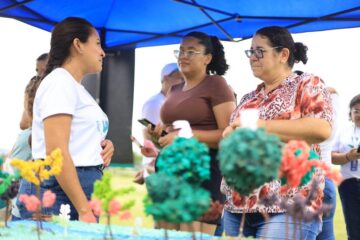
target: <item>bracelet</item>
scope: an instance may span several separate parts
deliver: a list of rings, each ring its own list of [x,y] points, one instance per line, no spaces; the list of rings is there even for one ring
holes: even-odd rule
[[[348,162],[351,161],[348,156],[348,151],[345,155],[345,157]]]

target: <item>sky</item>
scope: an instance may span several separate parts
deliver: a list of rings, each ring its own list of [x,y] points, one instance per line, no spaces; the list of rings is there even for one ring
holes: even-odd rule
[[[26,84],[35,73],[35,60],[41,54],[49,51],[50,41],[50,33],[41,30],[11,19],[0,18],[0,27],[2,34],[0,41],[0,64],[1,68],[0,91],[1,120],[0,129],[0,150],[7,151],[11,149],[16,137],[20,133],[19,124],[23,107],[23,97]],[[360,38],[360,28],[351,28],[353,29],[336,30],[297,34],[292,34],[295,42],[302,42],[309,47],[307,65],[301,63],[294,66],[294,70],[300,70],[313,73],[323,78],[327,85],[336,88],[340,97],[340,121],[347,121],[348,104],[352,97],[360,93],[359,75],[359,66],[360,46],[358,42]],[[134,105],[133,110],[133,135],[142,141],[141,125],[137,121],[141,116],[141,106],[149,98],[160,91],[160,75],[161,69],[165,64],[175,61],[173,50],[178,48],[178,45],[167,45],[169,46],[138,48],[136,52]],[[225,77],[227,81],[233,88],[238,95],[238,99],[246,93],[253,90],[260,81],[253,76],[248,61],[243,51],[250,48],[250,39],[236,43],[224,42],[226,58],[230,67]]]

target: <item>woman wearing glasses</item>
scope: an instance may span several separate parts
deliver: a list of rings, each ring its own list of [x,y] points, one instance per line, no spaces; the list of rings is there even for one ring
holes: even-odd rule
[[[224,197],[220,191],[221,175],[216,158],[218,144],[223,131],[228,124],[232,112],[235,108],[235,102],[234,95],[222,75],[227,71],[228,67],[224,54],[223,46],[215,36],[210,36],[201,32],[191,32],[184,37],[180,44],[180,49],[174,51],[176,57],[178,61],[179,68],[184,77],[184,83],[173,86],[169,91],[161,109],[161,118],[169,134],[160,138],[162,126],[158,125],[153,132],[149,127],[149,133],[159,136],[159,144],[164,147],[172,143],[178,132],[168,129],[175,120],[186,120],[190,123],[194,136],[200,141],[208,145],[210,149],[211,161],[211,179],[202,185],[210,191],[213,201],[217,201],[224,202]],[[204,225],[201,230],[208,233],[213,234],[218,221],[214,221]]]
[[[340,131],[333,146],[332,159],[333,164],[341,165],[341,171],[344,181],[338,187],[345,219],[348,239],[360,239],[360,227],[359,229],[360,220],[360,166],[358,166],[360,158],[360,93],[351,99],[349,106],[350,110],[349,116],[352,123]]]
[[[241,110],[255,108],[259,110],[259,117],[258,126],[264,128],[267,132],[278,135],[283,142],[295,139],[304,140],[310,144],[312,148],[319,153],[319,144],[330,136],[332,111],[329,94],[320,78],[311,74],[304,73],[300,75],[293,73],[292,68],[295,63],[301,61],[306,64],[307,58],[307,47],[301,43],[294,43],[293,38],[286,28],[273,26],[260,29],[253,36],[250,50],[245,51],[250,63],[254,76],[263,81],[255,90],[243,96],[238,107],[231,116],[231,124],[224,132],[225,137],[236,128],[241,126],[240,118]],[[238,206],[234,205],[232,199],[232,190],[224,182],[222,189],[227,198],[225,203],[224,220],[225,233],[229,236],[238,236],[242,213],[246,213],[244,222],[243,235],[257,238],[274,239],[286,239],[290,236],[296,239],[315,239],[321,228],[321,220],[317,219],[306,222],[302,221],[299,229],[299,221],[296,225],[291,217],[287,218],[284,210],[276,200],[271,206],[263,206],[259,200],[272,196],[280,196],[280,182],[272,181],[255,190],[248,196],[243,196],[244,201]],[[304,195],[308,195],[309,184],[301,188],[292,188],[281,196],[286,197],[291,201],[295,194],[301,190]],[[319,196],[304,207],[306,211],[313,212],[320,208],[322,196]],[[319,174],[314,175],[320,179],[319,192],[324,188],[324,178]],[[270,216],[268,221],[264,220],[262,213],[266,213]]]

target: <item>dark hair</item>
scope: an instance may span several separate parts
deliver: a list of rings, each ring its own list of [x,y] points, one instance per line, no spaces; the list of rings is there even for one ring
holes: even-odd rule
[[[41,78],[38,76],[33,76],[27,85],[25,89],[25,93],[27,97],[27,107],[26,112],[27,110],[29,114],[32,118],[33,106],[34,101],[36,93],[36,92],[39,86],[41,81],[40,82]]]
[[[307,60],[308,60],[307,56],[307,52],[308,48],[303,43],[299,42],[294,42],[294,41],[290,33],[286,28],[277,26],[271,26],[265,27],[260,29],[256,31],[256,35],[260,35],[265,37],[269,40],[271,47],[279,47],[274,50],[280,52],[283,47],[289,49],[289,57],[287,62],[289,67],[292,68],[294,64],[300,61],[306,64]]]
[[[355,96],[351,99],[349,106],[349,115],[351,121],[351,110],[356,104],[360,103],[360,94],[359,94]]]
[[[44,53],[40,55],[36,60],[37,61],[43,61],[48,59],[49,55],[48,53]]]
[[[211,74],[224,75],[228,69],[230,67],[229,66],[226,62],[224,50],[224,47],[216,36],[212,36],[205,34],[207,33],[199,32],[191,32],[186,35],[183,37],[193,37],[199,40],[199,43],[203,45],[205,48],[205,54],[212,54],[212,58],[211,62],[207,65],[207,69],[206,70],[207,74]]]
[[[293,72],[299,76],[303,74],[304,72],[300,70],[296,70]]]
[[[85,43],[88,39],[91,34],[92,29],[95,29],[91,23],[84,19],[76,17],[69,17],[56,24],[56,25],[52,32],[50,48],[49,57],[45,72],[43,78],[49,74],[53,70],[58,67],[60,67],[69,56],[70,54],[70,48],[75,38],[78,38],[81,42]]]

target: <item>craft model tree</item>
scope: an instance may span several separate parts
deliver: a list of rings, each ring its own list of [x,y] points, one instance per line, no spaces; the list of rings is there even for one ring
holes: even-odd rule
[[[210,159],[208,147],[194,138],[176,137],[172,144],[162,149],[156,163],[157,168],[157,172],[151,175],[146,179],[146,183],[148,191],[148,197],[145,201],[145,212],[153,216],[156,221],[165,221],[171,223],[190,223],[200,218],[209,208],[211,200],[209,192],[201,187],[203,181],[210,179]]]
[[[203,181],[210,179],[210,160],[209,151],[208,147],[204,144],[200,142],[195,138],[189,138],[177,137],[171,145],[161,150],[161,151],[156,163],[158,173],[159,172],[164,173],[169,176],[173,176],[181,179],[189,183],[194,186],[200,186]]]
[[[265,183],[278,178],[278,175],[282,152],[282,145],[279,138],[277,136],[268,134],[262,129],[252,130],[248,128],[240,128],[237,129],[227,137],[220,142],[220,147],[218,155],[219,165],[227,184],[232,187],[242,196],[246,196]]]
[[[156,221],[163,221],[176,224],[183,223],[189,223],[199,218],[208,210],[210,202],[210,196],[209,192],[198,186],[193,186],[184,180],[183,179],[168,175],[164,173],[156,173],[147,178],[146,181],[149,198],[145,200],[145,209],[146,213],[152,215]]]
[[[104,239],[107,239],[108,234],[111,240],[113,237],[111,229],[111,216],[119,215],[121,220],[129,218],[131,216],[129,210],[135,204],[135,200],[131,199],[123,202],[121,202],[115,198],[123,196],[135,191],[135,187],[129,187],[117,189],[114,190],[111,185],[112,177],[111,173],[105,172],[101,180],[95,181],[94,186],[94,191],[92,195],[92,199],[89,204],[95,215],[99,217],[103,212],[107,222],[104,235]]]
[[[313,204],[314,200],[322,199],[323,190],[319,186],[324,175],[338,184],[341,182],[342,178],[338,170],[332,168],[323,161],[320,160],[318,155],[309,147],[305,141],[291,140],[284,146],[281,165],[279,171],[279,176],[281,179],[282,186],[281,191],[282,195],[285,196],[287,191],[291,190],[291,188],[298,188],[297,192],[293,200],[289,201],[284,197],[280,201],[282,208],[286,210],[288,215],[292,216],[295,221],[310,221],[318,218],[319,215],[324,214],[331,210],[331,206],[323,204],[319,201],[314,201],[318,206],[314,212],[310,212],[306,211],[306,206]]]
[[[3,158],[0,155],[0,208],[6,207],[5,218],[5,227],[7,227],[7,222],[10,204],[11,204],[11,199],[12,199],[17,195],[19,188],[19,178],[18,174],[10,174],[2,171],[2,166],[4,162]]]
[[[43,181],[48,179],[53,176],[59,175],[61,171],[63,163],[63,159],[60,148],[56,148],[44,159],[39,159],[32,161],[26,161],[18,159],[14,159],[11,161],[11,165],[19,170],[22,178],[36,186],[36,195],[28,195],[24,194],[19,196],[19,200],[24,203],[28,211],[36,213],[35,217],[37,221],[37,230],[39,240],[40,238],[40,229],[42,229],[42,225],[41,221],[43,216],[41,216],[41,211],[43,207],[50,207],[55,203],[56,195],[49,190],[45,191],[43,195],[42,200],[40,194],[40,185]]]

